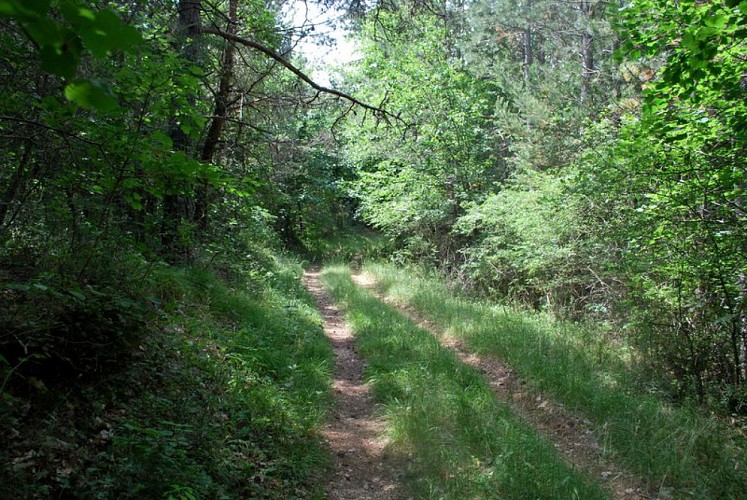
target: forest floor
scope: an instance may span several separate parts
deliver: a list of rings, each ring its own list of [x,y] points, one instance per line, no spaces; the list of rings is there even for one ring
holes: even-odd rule
[[[334,413],[324,429],[323,434],[328,443],[333,455],[335,470],[328,482],[326,490],[328,498],[335,500],[371,499],[376,500],[404,498],[398,472],[401,468],[397,459],[386,451],[385,423],[376,415],[374,399],[369,388],[363,380],[364,360],[356,353],[354,337],[342,313],[326,293],[320,281],[318,268],[304,272],[303,280],[306,287],[313,296],[322,315],[324,331],[334,349],[335,367],[333,386],[335,401]]]

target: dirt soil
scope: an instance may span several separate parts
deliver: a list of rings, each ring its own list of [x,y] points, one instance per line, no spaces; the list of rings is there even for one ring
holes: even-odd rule
[[[490,384],[498,398],[505,403],[528,424],[536,429],[555,446],[562,457],[573,467],[586,472],[589,476],[598,480],[609,490],[613,498],[634,499],[660,498],[665,496],[652,492],[645,483],[613,462],[598,442],[591,422],[565,409],[563,405],[529,389],[526,383],[496,357],[476,354],[467,347],[464,342],[437,328],[409,307],[384,296],[376,291],[374,278],[364,272],[353,276],[354,283],[370,290],[381,300],[395,307],[421,327],[431,332],[446,347],[456,354],[461,361],[479,370]]]
[[[390,500],[406,498],[399,480],[403,469],[401,460],[387,451],[383,420],[376,415],[375,402],[369,388],[363,381],[364,361],[356,352],[354,336],[345,321],[344,316],[327,294],[320,281],[318,269],[312,269],[304,273],[303,282],[315,299],[323,318],[325,334],[333,346],[335,358],[335,370],[333,387],[336,405],[323,434],[334,456],[335,469],[328,481],[326,490],[327,498],[337,500]]]

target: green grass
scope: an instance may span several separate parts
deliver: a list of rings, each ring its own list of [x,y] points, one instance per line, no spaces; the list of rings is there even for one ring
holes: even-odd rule
[[[381,234],[366,228],[351,228],[337,233],[331,237],[315,241],[309,251],[311,257],[317,262],[332,262],[351,263],[369,258],[379,258],[386,255],[390,242]]]
[[[514,416],[508,407],[496,401],[491,389],[476,370],[462,363],[430,334],[352,283],[348,267],[325,267],[322,277],[334,299],[345,309],[359,348],[367,361],[366,377],[383,409],[388,425],[392,447],[412,457],[407,474],[414,496],[424,498],[605,498],[600,486],[564,464],[552,446]]]
[[[701,498],[742,498],[747,488],[747,456],[745,440],[717,421],[689,408],[675,407],[641,389],[632,372],[631,351],[619,343],[609,342],[599,329],[555,320],[548,315],[516,310],[498,305],[461,298],[437,279],[427,277],[412,269],[404,270],[388,264],[370,264],[363,268],[375,276],[381,291],[411,306],[439,328],[467,341],[476,352],[496,355],[519,372],[533,388],[551,395],[571,408],[581,412],[595,423],[600,444],[620,463],[641,476],[653,486],[678,497],[691,496]]]
[[[322,332],[320,316],[299,281],[301,264],[285,258],[274,258],[231,282],[199,267],[158,267],[142,287],[160,305],[158,317],[151,320],[147,335],[140,339],[126,367],[91,383],[72,383],[47,394],[48,407],[39,409],[21,431],[35,453],[28,455],[20,438],[7,451],[9,458],[28,457],[3,471],[0,496],[28,497],[141,498],[321,498],[329,457],[319,432],[331,402],[332,352]]]

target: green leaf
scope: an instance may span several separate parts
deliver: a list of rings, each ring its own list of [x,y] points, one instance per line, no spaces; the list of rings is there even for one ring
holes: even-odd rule
[[[686,48],[691,52],[696,54],[700,52],[700,47],[698,41],[692,32],[686,32],[681,39],[681,45]]]
[[[68,1],[61,3],[60,10],[64,18],[71,24],[79,28],[88,25],[95,20],[96,16],[94,11],[74,1]]]
[[[0,0],[0,16],[8,16],[23,21],[31,21],[45,16],[50,6],[50,0],[25,0],[21,1],[15,0]]]
[[[151,139],[155,145],[159,146],[165,150],[173,150],[173,141],[167,134],[162,131],[156,131],[151,134]]]
[[[73,37],[58,43],[43,46],[40,51],[41,67],[48,72],[66,78],[70,78],[74,77],[81,55],[81,44],[79,38]]]
[[[194,130],[193,126],[189,123],[185,122],[181,124],[180,123],[180,127],[183,132],[188,136],[190,136]]]
[[[723,29],[726,24],[727,20],[726,16],[722,14],[715,14],[717,15],[707,17],[704,21],[705,25],[711,27],[715,28],[719,30]]]
[[[78,29],[86,47],[96,58],[103,59],[112,51],[119,50],[128,50],[141,41],[142,39],[138,31],[134,28],[123,23],[116,13],[107,9],[95,11],[81,5],[72,3],[66,3],[61,6],[64,18]]]
[[[62,34],[59,25],[49,18],[42,18],[26,24],[25,27],[28,34],[31,38],[38,46],[43,47],[49,45],[58,45],[62,43]]]
[[[31,286],[27,284],[17,283],[7,283],[3,286],[7,289],[11,290],[15,290],[23,292],[27,292],[30,291]]]
[[[203,76],[205,73],[204,69],[196,65],[190,65],[188,69],[192,75],[197,76]]]
[[[132,209],[136,211],[141,211],[143,208],[142,200],[142,196],[136,193],[132,193],[125,195],[125,199]]]
[[[119,107],[116,99],[110,87],[103,82],[96,80],[77,80],[65,86],[65,95],[67,99],[86,109],[106,112],[115,110]]]
[[[108,52],[118,50],[128,50],[141,41],[140,33],[132,27],[123,24],[116,14],[109,10],[105,10],[97,13],[95,21],[88,27],[81,31],[85,45],[96,57],[103,58],[107,56]]]

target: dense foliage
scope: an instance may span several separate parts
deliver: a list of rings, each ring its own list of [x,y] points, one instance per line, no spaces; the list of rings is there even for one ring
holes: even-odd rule
[[[616,6],[601,2],[476,2],[432,5],[420,3],[382,9],[360,23],[362,59],[348,74],[349,84],[401,112],[403,127],[383,130],[371,121],[348,127],[346,154],[360,172],[350,191],[360,200],[358,215],[400,243],[400,256],[419,259],[456,277],[465,288],[494,297],[502,297],[577,318],[585,316],[614,322],[636,339],[641,353],[673,396],[708,401],[732,411],[744,411],[747,374],[747,258],[745,250],[745,79],[745,2],[677,2],[641,0]]]
[[[1,2],[3,55],[1,132],[0,257],[4,286],[1,340],[4,365],[10,367],[34,356],[57,359],[74,371],[85,368],[78,361],[107,355],[103,346],[122,340],[120,332],[137,333],[145,307],[135,288],[141,278],[126,270],[132,261],[188,262],[198,258],[216,258],[247,227],[257,231],[256,238],[289,242],[303,248],[345,220],[337,214],[335,179],[343,177],[333,155],[324,151],[326,118],[314,109],[279,119],[274,115],[280,107],[290,109],[307,93],[263,55],[240,49],[220,38],[187,32],[191,22],[200,22],[271,45],[283,43],[277,32],[277,11],[256,3],[223,2],[203,11],[198,3],[106,2],[90,5],[72,1],[6,2]]]
[[[328,99],[304,105],[313,95],[273,59],[295,35],[281,24],[278,6],[253,1],[179,2],[40,0],[1,0],[0,5],[0,254],[0,424],[2,430],[0,496],[150,496],[171,498],[315,495],[326,459],[316,434],[327,398],[329,355],[314,313],[298,287],[299,266],[280,263],[270,256],[287,244],[298,250],[308,249],[346,220],[335,181],[344,176],[333,152],[324,151],[329,138]],[[228,42],[230,35],[252,41],[258,49]]]

